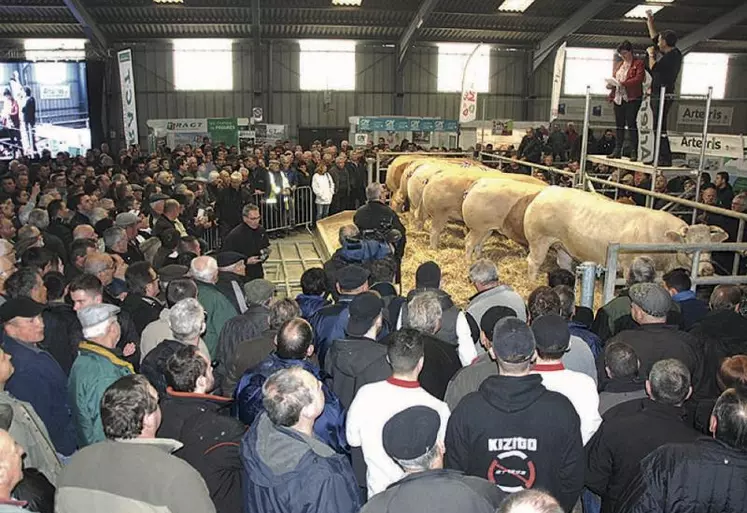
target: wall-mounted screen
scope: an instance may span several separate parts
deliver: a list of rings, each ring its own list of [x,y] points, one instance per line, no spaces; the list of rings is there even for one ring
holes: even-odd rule
[[[0,139],[0,159],[12,159],[25,155],[30,157],[39,156],[43,150],[49,150],[53,155],[62,150],[74,155],[84,154],[91,146],[91,140],[85,62],[6,62],[0,64]]]

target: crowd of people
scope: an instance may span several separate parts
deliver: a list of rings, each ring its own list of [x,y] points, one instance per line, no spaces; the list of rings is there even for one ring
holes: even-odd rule
[[[4,330],[0,358],[0,503],[1,511],[313,512],[533,511],[623,512],[741,511],[747,480],[747,303],[738,286],[717,286],[706,303],[693,294],[687,270],[669,271],[658,284],[653,261],[642,256],[629,267],[627,287],[596,313],[576,305],[574,274],[559,269],[548,274],[548,283],[523,298],[501,279],[494,261],[478,260],[467,270],[475,293],[467,305],[456,305],[444,288],[438,262],[426,262],[417,269],[414,290],[399,292],[398,273],[407,238],[406,228],[386,204],[383,186],[359,181],[355,150],[329,144],[307,151],[282,145],[245,154],[205,141],[201,147],[184,147],[167,155],[141,156],[133,148],[112,159],[106,146],[75,159],[63,154],[32,162],[12,161],[0,179],[0,321]],[[316,195],[334,211],[356,209],[354,223],[340,228],[340,248],[323,267],[308,269],[301,278],[302,295],[281,299],[262,269],[272,247],[261,214],[278,172],[294,185],[330,176],[333,189]],[[203,240],[207,229],[222,235],[216,248]]]

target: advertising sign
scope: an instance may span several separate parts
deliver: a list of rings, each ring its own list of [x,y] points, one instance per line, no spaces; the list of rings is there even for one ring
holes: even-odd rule
[[[215,144],[222,142],[228,146],[237,146],[239,143],[238,124],[236,118],[209,118],[207,121],[207,130],[212,143]]]
[[[679,124],[703,125],[706,114],[705,106],[678,105],[677,122]],[[709,115],[709,126],[731,126],[733,117],[733,107],[712,106]]]
[[[119,51],[118,56],[122,106],[123,112],[123,123],[125,141],[128,146],[138,143],[139,138],[137,116],[134,79],[132,63],[132,53],[130,49]]]

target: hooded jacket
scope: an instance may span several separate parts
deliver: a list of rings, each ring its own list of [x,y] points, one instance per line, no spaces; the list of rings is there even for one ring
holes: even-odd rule
[[[570,402],[562,395],[545,389],[540,375],[530,375],[518,377],[497,375],[488,377],[477,391],[466,396],[452,413],[446,434],[446,467],[463,471],[467,474],[485,478],[507,493],[536,488],[544,489],[557,499],[565,511],[572,511],[582,489],[584,478],[584,455],[581,438],[579,418]]]
[[[698,377],[699,385],[695,390],[695,398],[716,398],[720,393],[716,380],[717,374],[723,360],[730,356],[741,354],[747,354],[747,320],[735,311],[731,310],[711,311],[688,332],[696,339],[698,348],[702,355],[700,373]]]
[[[295,299],[301,310],[301,316],[306,320],[310,319],[312,315],[322,308],[330,304],[329,300],[324,297],[316,295],[298,294]]]
[[[309,372],[322,382],[322,388],[325,399],[324,410],[316,420],[314,426],[315,435],[323,442],[339,453],[348,453],[348,448],[345,436],[345,411],[336,395],[332,392],[324,382],[327,375],[307,360],[285,359],[278,357],[274,352],[257,366],[243,375],[237,385],[235,395],[236,399],[235,410],[236,415],[244,424],[251,425],[260,413],[264,411],[262,400],[262,388],[266,380],[276,371],[293,367],[300,367]]]
[[[668,444],[658,448],[641,461],[639,472],[626,489],[618,504],[616,511],[622,513],[699,513],[704,512],[743,513],[747,496],[747,453],[732,448],[720,441],[708,438],[701,438],[694,442],[679,444]]]
[[[162,422],[158,432],[158,437],[177,439],[185,445],[173,454],[184,460],[194,467],[204,479],[217,510],[221,513],[241,513],[243,508],[243,495],[241,483],[241,465],[239,453],[240,440],[247,429],[243,424],[230,416],[231,399],[205,394],[177,392],[168,387],[166,397],[161,401]]]
[[[358,487],[351,466],[346,457],[337,453],[317,439],[306,436],[289,428],[273,425],[266,414],[262,412],[241,441],[241,456],[244,473],[246,511],[282,513],[357,513],[360,507]]]

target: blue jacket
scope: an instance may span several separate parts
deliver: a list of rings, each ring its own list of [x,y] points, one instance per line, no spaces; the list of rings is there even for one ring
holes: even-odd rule
[[[392,254],[390,246],[383,242],[370,239],[362,239],[354,242],[350,241],[344,241],[342,246],[339,251],[339,255],[346,261],[350,263],[360,263],[369,262],[386,258]]]
[[[302,317],[307,320],[311,318],[313,314],[325,306],[330,304],[328,300],[323,297],[316,295],[299,294],[295,299],[301,309]]]
[[[568,325],[571,335],[576,336],[584,340],[591,350],[596,361],[603,352],[603,344],[601,338],[593,332],[587,328],[585,324],[575,321],[570,321]]]
[[[263,412],[243,437],[240,449],[243,469],[244,499],[245,512],[280,513],[357,513],[361,507],[357,483],[350,464],[345,456],[337,453],[317,439],[306,436],[289,428],[274,425]]]
[[[33,345],[20,342],[3,333],[2,345],[5,352],[11,356],[15,371],[6,385],[6,391],[18,399],[30,403],[44,423],[56,450],[63,455],[70,456],[76,449],[76,435],[72,417],[72,412],[68,402],[67,377],[57,361],[47,352]]]
[[[308,320],[313,329],[315,350],[318,357],[320,368],[325,368],[325,360],[326,354],[332,343],[336,340],[346,338],[346,330],[349,318],[349,313],[348,308],[354,297],[350,295],[341,295],[335,304],[329,305],[319,310]],[[389,324],[385,322],[379,335],[376,340],[381,340],[389,334]]]
[[[251,425],[264,409],[262,403],[262,386],[271,374],[279,370],[296,366],[300,366],[312,374],[323,383],[322,388],[325,398],[325,405],[324,410],[315,423],[314,427],[315,435],[326,444],[339,453],[345,453],[349,451],[345,436],[345,412],[337,396],[329,389],[325,383],[326,374],[307,360],[281,359],[274,352],[253,369],[249,370],[243,374],[236,388],[234,408],[236,415],[244,424]]]
[[[689,330],[692,326],[703,319],[709,313],[709,308],[706,303],[696,298],[695,292],[689,290],[677,293],[672,297],[673,301],[679,305],[682,315],[683,323],[685,330]]]

